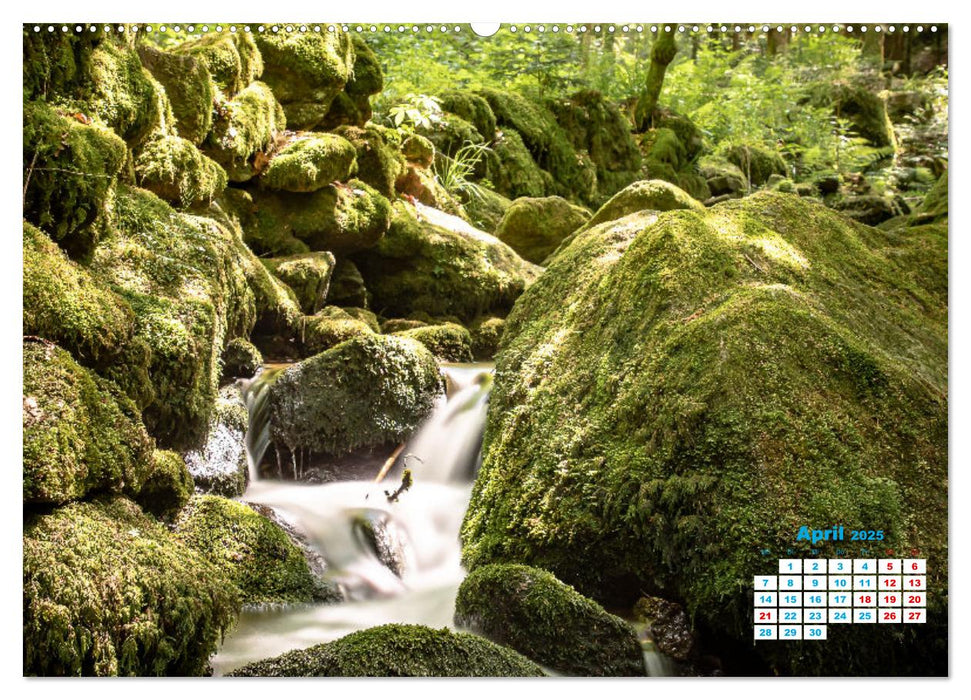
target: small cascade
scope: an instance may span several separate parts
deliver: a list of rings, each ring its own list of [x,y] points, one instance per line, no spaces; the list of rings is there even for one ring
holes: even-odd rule
[[[270,418],[268,404],[269,389],[287,365],[268,365],[250,380],[241,380],[243,397],[249,416],[249,426],[246,436],[246,449],[250,483],[260,480],[259,469],[270,443]]]

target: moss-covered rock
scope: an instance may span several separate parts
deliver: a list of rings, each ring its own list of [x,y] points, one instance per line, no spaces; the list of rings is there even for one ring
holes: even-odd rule
[[[144,511],[166,520],[171,520],[186,504],[193,493],[194,483],[183,458],[177,453],[171,451],[155,450],[152,459],[152,467],[135,499]]]
[[[425,321],[411,318],[392,318],[381,323],[381,332],[387,334],[393,334],[398,332],[423,327],[431,324]]]
[[[135,318],[129,304],[86,268],[70,260],[60,248],[43,232],[24,221],[23,229],[23,333],[49,339],[71,352],[77,361],[87,366],[96,366],[110,362],[121,353],[133,335]]]
[[[914,220],[923,223],[937,221],[947,217],[949,208],[948,195],[948,174],[944,173],[937,181],[927,194],[915,213]]]
[[[300,133],[274,154],[260,181],[265,187],[290,192],[313,192],[334,182],[346,180],[356,168],[356,150],[352,144],[342,137],[332,134],[322,134]]]
[[[892,124],[889,116],[885,97],[872,91],[866,85],[836,81],[812,85],[808,88],[809,100],[813,105],[830,107],[837,117],[848,119],[852,124],[854,130],[876,148],[888,148],[891,153],[896,149],[897,143]]]
[[[731,163],[738,167],[752,185],[764,185],[772,174],[787,176],[787,170],[785,162],[778,153],[757,145],[734,145],[725,150],[724,157]]]
[[[473,359],[471,335],[467,329],[457,323],[446,323],[437,325],[427,325],[417,328],[399,331],[395,335],[413,339],[423,344],[439,361],[454,362],[468,362]]]
[[[342,309],[334,306],[327,306],[312,316],[308,316],[303,318],[302,347],[305,355],[313,355],[329,349],[345,341],[355,337],[371,335],[375,332],[367,322],[353,316]]]
[[[695,621],[725,639],[751,640],[751,572],[764,564],[761,547],[810,555],[792,539],[800,526],[821,518],[884,529],[882,546],[903,552],[915,547],[928,558],[929,624],[897,636],[867,635],[866,657],[855,656],[861,630],[831,632],[825,648],[805,646],[799,655],[757,646],[753,653],[779,672],[901,673],[900,659],[940,646],[947,613],[947,309],[889,254],[894,239],[887,232],[861,226],[810,200],[766,191],[704,211],[643,212],[594,227],[577,236],[518,301],[507,321],[485,435],[482,463],[463,528],[464,560],[469,568],[510,560],[540,566],[599,600],[632,604],[642,591],[681,601]],[[833,556],[834,544],[817,543],[818,556]]]
[[[287,368],[271,386],[269,396],[272,438],[278,447],[286,446],[293,454],[298,450],[340,456],[360,447],[378,446],[399,441],[411,433],[430,413],[442,387],[437,365],[432,354],[416,341],[398,337],[377,335],[368,331],[315,356]]]
[[[490,170],[490,176],[497,192],[512,199],[520,197],[543,197],[552,192],[552,177],[538,166],[524,144],[521,137],[513,128],[503,128],[496,136],[493,148],[496,155],[497,165]]]
[[[424,168],[431,167],[435,157],[436,151],[436,147],[432,141],[419,134],[412,134],[405,138],[402,142],[400,150],[405,157],[407,161],[414,163]]]
[[[480,95],[466,91],[447,91],[440,96],[440,103],[443,111],[454,114],[472,125],[481,138],[488,142],[492,141],[496,134],[497,124],[496,117],[486,99]]]
[[[376,314],[366,308],[356,307],[346,307],[342,309],[346,314],[367,324],[370,329],[376,333],[382,333],[380,322]]]
[[[862,223],[873,226],[902,215],[906,213],[898,199],[889,192],[885,194],[872,194],[850,195],[839,197],[830,202],[832,207],[846,216]]]
[[[231,101],[217,99],[213,128],[202,147],[205,152],[225,169],[230,182],[246,182],[256,174],[258,169],[255,160],[257,153],[267,150],[279,133],[286,129],[287,121],[283,110],[270,88],[262,82],[254,82],[238,93]]]
[[[311,315],[315,313],[324,305],[327,298],[331,277],[337,262],[332,253],[324,251],[268,259],[264,260],[267,267],[293,291],[304,313]]]
[[[288,122],[293,129],[312,129],[324,121],[333,100],[344,88],[353,73],[354,53],[349,32],[263,33],[255,35],[264,63],[263,80],[270,86],[286,110]]]
[[[249,677],[523,677],[545,675],[539,667],[517,653],[470,634],[452,632],[446,629],[437,630],[417,625],[388,624],[353,633],[335,641],[301,650],[291,651],[277,657],[256,662],[235,670],[231,675]]]
[[[428,207],[432,207],[465,220],[467,216],[459,199],[446,189],[439,178],[432,169],[407,161],[405,167],[397,179],[395,185],[396,191],[406,199],[417,202]]]
[[[203,65],[211,76],[214,83],[229,97],[234,96],[259,78],[263,72],[263,63],[261,55],[255,44],[252,34],[244,32],[231,33],[227,32],[209,32],[196,39],[183,42],[172,49],[172,53],[193,58]]]
[[[80,86],[87,81],[91,54],[95,47],[104,40],[105,35],[100,31],[91,32],[89,26],[83,25],[84,31],[80,33],[54,32],[33,32],[32,27],[24,24],[22,34],[23,56],[23,100],[50,99],[75,93]]]
[[[345,87],[345,92],[354,99],[366,99],[370,96],[380,93],[385,85],[378,57],[363,38],[358,35],[352,35],[351,40],[354,53],[354,59],[351,75]]]
[[[410,154],[406,149],[408,140],[403,143],[403,150],[408,160],[419,163],[426,167],[430,166],[435,150],[450,157],[455,156],[460,149],[470,144],[475,145],[484,144],[484,139],[472,124],[453,114],[443,113],[425,125],[419,127],[422,141],[415,142]]]
[[[25,518],[23,541],[23,584],[24,674],[52,676],[204,675],[211,653],[234,622],[239,608],[238,591],[217,569],[170,534],[167,529],[128,500],[121,499],[76,503]]]
[[[454,315],[467,322],[487,310],[508,308],[539,271],[537,267],[523,260],[504,243],[456,218],[426,207],[418,209],[400,200],[395,203],[392,223],[387,234],[374,249],[358,254],[355,258],[372,298],[372,308],[386,316],[395,315],[406,316],[415,311],[423,311],[435,316]]]
[[[357,266],[350,260],[343,258],[337,261],[332,275],[326,300],[327,304],[337,306],[367,308],[369,304],[368,295],[363,278]]]
[[[495,232],[502,218],[512,203],[510,199],[482,185],[478,185],[474,191],[463,198],[462,205],[471,223],[476,227],[487,232]]]
[[[143,66],[135,49],[121,38],[110,38],[99,43],[90,55],[89,80],[83,93],[82,103],[88,111],[88,116],[96,116],[125,140],[130,147],[136,147],[161,125],[166,113],[170,108],[163,88]]]
[[[678,171],[688,163],[687,150],[673,130],[668,128],[655,128],[645,134],[642,141],[642,146],[649,161],[666,164],[674,171]]]
[[[310,250],[331,252],[338,256],[345,255],[374,246],[384,236],[390,225],[391,207],[388,200],[371,187],[357,180],[352,180],[346,184],[329,185],[310,193],[267,192],[253,193],[255,211],[243,224],[246,243],[258,254],[278,255],[283,252],[273,248],[290,239],[302,241]]]
[[[24,503],[59,504],[82,498],[92,491],[138,493],[151,467],[152,442],[140,420],[135,406],[116,386],[77,364],[66,351],[46,341],[25,339],[23,346],[23,497]]]
[[[385,197],[391,198],[395,197],[395,183],[404,168],[404,158],[398,149],[395,131],[371,123],[362,128],[351,126],[341,126],[334,131],[353,144],[356,150],[356,158],[358,166],[357,178],[375,189]]]
[[[668,211],[680,209],[703,211],[704,206],[678,187],[668,182],[660,180],[646,180],[633,183],[614,196],[599,209],[587,223],[585,228],[589,228],[601,223],[618,219],[638,211]]]
[[[196,443],[204,434],[221,376],[219,358],[226,342],[233,337],[248,337],[256,321],[256,301],[245,272],[248,265],[260,265],[233,232],[212,219],[178,213],[154,195],[142,189],[120,187],[115,206],[116,225],[111,236],[101,242],[93,255],[92,268],[130,304],[135,314],[135,335],[150,351],[146,387],[141,378],[123,373],[114,377],[130,395],[143,397],[140,403],[148,430],[167,447],[185,447]]]
[[[213,495],[194,496],[182,512],[176,524],[176,535],[187,546],[201,555],[239,588],[244,604],[307,602],[329,598],[328,591],[313,574],[302,551],[280,526],[243,503]]]
[[[157,132],[138,149],[134,159],[134,170],[137,184],[173,204],[185,208],[198,203],[209,202],[223,191],[227,184],[227,175],[221,166],[203,154],[188,140],[178,136],[171,136]]]
[[[688,161],[694,161],[704,150],[704,138],[703,133],[699,127],[687,117],[669,108],[663,107],[657,107],[652,116],[653,127],[672,130],[684,149]]]
[[[733,196],[748,192],[749,184],[747,177],[738,166],[721,157],[705,156],[699,162],[699,172],[704,178],[712,196],[716,197],[728,194]]]
[[[246,435],[249,425],[249,413],[238,384],[229,384],[221,389],[214,404],[202,447],[185,453],[185,463],[198,492],[215,494],[229,498],[242,496],[249,481]]]
[[[104,218],[112,188],[126,156],[126,144],[110,129],[92,122],[82,113],[64,114],[44,102],[24,103],[23,122],[24,218],[43,229],[75,258],[84,258],[89,254],[104,227]]]
[[[455,608],[455,624],[517,651],[540,664],[563,674],[581,676],[646,676],[642,650],[635,631],[628,623],[608,613],[598,604],[543,570],[516,564],[496,564],[475,569],[466,577],[458,591]]]
[[[222,353],[222,379],[241,378],[252,378],[263,365],[263,359],[259,350],[250,342],[241,338],[236,338],[228,342]]]
[[[494,234],[519,254],[524,259],[537,264],[542,263],[545,258],[558,247],[562,240],[589,220],[590,216],[589,211],[571,204],[558,196],[545,198],[521,198],[514,201],[506,211]]]
[[[136,47],[141,63],[164,88],[172,109],[178,135],[196,145],[200,145],[208,134],[212,126],[212,117],[215,94],[210,73],[205,63],[189,54],[182,55],[157,49],[147,43],[139,43]]]
[[[474,320],[469,328],[472,339],[472,349],[474,360],[492,360],[498,350],[506,319],[493,316],[483,316]]]

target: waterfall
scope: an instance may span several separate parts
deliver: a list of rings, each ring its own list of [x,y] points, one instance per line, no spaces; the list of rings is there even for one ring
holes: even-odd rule
[[[253,379],[242,380],[242,395],[249,415],[249,427],[246,434],[246,447],[250,484],[260,479],[259,468],[270,444],[270,420],[268,400],[269,389],[287,365],[265,366]]]

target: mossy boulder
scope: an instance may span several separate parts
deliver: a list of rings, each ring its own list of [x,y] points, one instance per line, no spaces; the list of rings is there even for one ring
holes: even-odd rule
[[[431,167],[435,157],[436,151],[436,147],[432,141],[419,134],[412,134],[405,138],[402,142],[400,149],[407,161],[417,164],[423,168],[427,168]]]
[[[351,40],[354,53],[353,69],[345,88],[346,93],[357,100],[362,99],[366,100],[370,96],[380,93],[385,85],[378,57],[363,38],[357,35],[352,35]]]
[[[587,210],[571,204],[562,198],[556,196],[544,198],[521,198],[514,201],[506,211],[495,232],[495,236],[515,250],[523,259],[539,264],[558,247],[562,240],[589,220],[590,214]]]
[[[277,136],[287,128],[287,121],[283,110],[270,88],[262,82],[254,82],[242,90],[231,100],[217,100],[213,128],[202,147],[206,154],[222,166],[231,182],[247,182],[258,172],[256,156],[269,148]]]
[[[766,183],[772,174],[787,176],[787,170],[785,162],[778,153],[758,145],[734,145],[725,150],[724,157],[731,163],[738,167],[752,185],[762,185]]]
[[[136,147],[161,125],[163,119],[170,108],[163,88],[143,66],[135,49],[121,38],[110,38],[98,44],[91,54],[88,69],[90,82],[86,84],[81,102],[89,117],[96,117],[112,129],[131,147]]]
[[[861,637],[832,630],[825,648],[805,646],[805,656],[756,646],[753,654],[778,673],[901,673],[895,661],[941,645],[947,618],[947,309],[891,251],[899,246],[892,234],[858,224],[809,199],[765,191],[703,211],[642,212],[589,228],[559,253],[508,316],[484,438],[483,461],[462,530],[464,563],[470,568],[511,560],[542,567],[601,602],[631,605],[642,592],[684,602],[689,616],[728,644],[751,644],[751,573],[763,566],[762,547],[810,557],[809,546],[793,541],[800,526],[821,518],[884,530],[882,546],[899,552],[918,548],[928,560],[929,624],[895,636],[867,635],[867,657],[854,656]],[[817,543],[815,556],[835,556],[834,545]]]
[[[147,377],[124,374],[112,375],[128,393],[138,398],[148,430],[168,448],[181,448],[196,444],[203,437],[220,379],[220,356],[225,343],[235,337],[248,337],[256,321],[256,301],[246,273],[247,266],[260,265],[232,231],[210,218],[179,214],[153,194],[141,189],[120,187],[115,206],[116,224],[110,236],[101,242],[93,255],[92,269],[129,303],[135,314],[135,339],[148,348]]]
[[[183,42],[172,49],[174,55],[193,58],[206,68],[213,81],[227,97],[232,97],[260,78],[263,72],[263,63],[261,55],[255,44],[252,34],[244,32],[231,33],[227,32],[209,32],[198,38]]]
[[[490,176],[497,192],[511,199],[525,196],[530,197],[542,197],[552,193],[553,186],[552,177],[539,167],[526,147],[521,137],[513,128],[503,128],[497,135],[493,146],[497,163],[490,170]]]
[[[327,306],[312,316],[306,316],[303,320],[302,346],[304,355],[312,355],[320,353],[354,337],[371,335],[375,332],[367,322],[353,316],[342,309],[334,306]]]
[[[946,172],[937,181],[927,194],[917,209],[914,220],[922,223],[937,221],[947,218],[949,209],[948,194],[948,176]]]
[[[395,183],[404,168],[404,158],[398,148],[396,131],[372,124],[368,124],[364,128],[353,126],[341,126],[334,131],[355,146],[358,168],[356,177],[376,190],[385,197],[391,198],[395,197]]]
[[[152,466],[146,477],[144,482],[135,499],[143,510],[165,520],[171,520],[186,505],[194,490],[194,482],[181,455],[172,451],[155,450],[152,457]]]
[[[446,323],[437,325],[427,325],[417,328],[399,331],[395,335],[416,340],[424,345],[439,360],[449,362],[469,362],[473,359],[471,335],[467,329],[457,323]]]
[[[340,456],[360,447],[370,447],[398,442],[409,435],[430,413],[441,390],[441,381],[434,356],[418,342],[398,337],[377,335],[368,331],[284,370],[271,387],[268,399],[271,418],[271,435],[277,447]]]
[[[220,390],[214,404],[203,444],[200,448],[186,453],[184,461],[198,491],[233,498],[243,495],[249,480],[246,436],[249,426],[249,414],[238,385],[230,384]]]
[[[244,503],[213,495],[194,496],[181,513],[175,527],[176,536],[189,548],[198,553],[216,568],[241,591],[241,601],[245,604],[289,603],[328,599],[331,593],[312,573],[303,552],[280,526]]]
[[[232,676],[255,677],[524,677],[545,675],[539,667],[517,653],[471,634],[452,632],[446,629],[436,630],[418,625],[389,624],[356,632],[332,642],[286,653],[280,656],[246,665],[232,672]]]
[[[472,124],[453,114],[443,113],[425,125],[419,127],[421,141],[413,141],[414,145],[409,150],[407,138],[403,145],[402,149],[408,160],[419,163],[426,167],[430,166],[436,151],[450,157],[454,157],[459,150],[468,145],[476,145],[483,144],[484,139]]]
[[[749,184],[747,176],[738,166],[721,157],[705,156],[699,162],[699,172],[704,178],[712,196],[716,197],[724,195],[740,196],[749,190]]]
[[[44,98],[50,98],[72,94],[86,81],[92,52],[106,37],[101,31],[90,32],[86,24],[82,33],[66,32],[33,32],[31,26],[24,24],[22,33],[23,57],[23,102]]]
[[[236,338],[228,342],[222,353],[222,379],[237,378],[252,378],[263,365],[263,359],[259,350],[250,342],[241,338]]]
[[[662,180],[646,180],[633,183],[615,195],[600,208],[586,224],[586,229],[605,222],[620,219],[630,214],[641,211],[668,211],[682,209],[697,211],[703,211],[705,206],[673,184]]]
[[[349,32],[265,33],[254,35],[264,61],[263,80],[271,87],[286,110],[288,122],[293,129],[312,129],[325,120],[332,101],[343,89],[353,74],[354,53]]]
[[[212,126],[212,117],[215,94],[211,75],[205,63],[189,55],[160,50],[146,43],[139,43],[136,47],[141,63],[164,88],[176,121],[175,125],[178,135],[195,145],[200,145],[208,134]]]
[[[494,564],[473,570],[459,587],[455,607],[455,624],[517,651],[545,667],[567,675],[584,676],[646,676],[642,649],[634,629],[626,622],[608,613],[598,604],[544,570],[516,564]]]
[[[663,107],[657,107],[652,116],[653,127],[672,130],[682,146],[689,161],[695,160],[704,150],[704,138],[703,133],[699,127],[687,117],[669,108]]]
[[[365,308],[369,307],[368,295],[363,278],[357,266],[350,260],[344,258],[337,260],[331,279],[326,301],[328,305]]]
[[[483,96],[467,91],[447,91],[440,96],[440,103],[443,111],[454,114],[472,125],[481,138],[488,142],[495,138],[497,126],[497,120],[488,102]]]
[[[74,262],[44,233],[28,223],[23,223],[23,333],[49,339],[69,351],[78,362],[87,366],[97,366],[109,363],[120,355],[130,340],[134,331],[135,317],[130,305],[101,279],[85,267]]]
[[[293,291],[305,314],[314,314],[324,305],[327,298],[331,277],[337,262],[332,253],[324,251],[268,259],[264,260],[267,267]]]
[[[392,334],[401,331],[411,330],[416,328],[420,328],[431,324],[425,321],[411,318],[392,318],[381,323],[381,332],[385,334]]]
[[[359,307],[344,307],[341,311],[367,324],[370,329],[376,333],[382,333],[381,324],[376,314],[368,309]]]
[[[513,204],[511,200],[487,187],[479,185],[475,191],[462,198],[462,204],[470,222],[476,227],[487,232],[494,233],[498,227],[500,222],[508,209]]]
[[[850,121],[855,132],[868,141],[872,147],[889,149],[891,153],[897,148],[897,141],[887,109],[886,97],[861,84],[839,81],[830,83],[820,83],[808,87],[809,100],[812,105],[830,107],[836,116]]]
[[[23,584],[24,674],[47,676],[188,676],[205,674],[210,656],[234,622],[239,609],[239,593],[217,568],[175,538],[167,528],[124,498],[70,504],[47,513],[25,515],[23,538]]]
[[[483,316],[474,320],[469,328],[472,340],[472,349],[474,360],[492,360],[498,350],[506,319],[493,316]]]
[[[356,168],[356,150],[352,144],[342,137],[332,134],[313,134],[305,132],[297,135],[282,148],[274,153],[267,168],[261,176],[261,184],[271,189],[293,192],[313,192],[334,182],[346,180]]]
[[[83,113],[64,113],[43,102],[24,103],[23,122],[24,218],[43,229],[75,258],[84,258],[89,255],[104,227],[105,214],[115,181],[126,157],[126,144],[111,129],[93,122]]]
[[[138,493],[150,469],[153,444],[139,418],[136,407],[115,385],[77,364],[66,351],[44,340],[24,340],[23,349],[23,501],[34,504],[61,504],[84,497],[91,492]]]
[[[374,246],[384,236],[390,225],[391,207],[388,200],[371,187],[355,179],[344,184],[329,185],[310,193],[266,192],[253,193],[254,212],[243,224],[246,243],[257,253],[264,255],[278,255],[285,252],[276,249],[283,242],[294,239],[303,242],[308,250],[332,252],[339,257]]]
[[[202,154],[196,146],[184,138],[157,132],[138,149],[133,165],[137,184],[173,204],[185,208],[194,204],[211,201],[223,191],[227,184],[227,175],[223,168],[212,159]]]
[[[417,310],[436,316],[453,315],[467,322],[487,310],[508,308],[538,273],[537,267],[521,259],[513,250],[493,236],[477,230],[459,219],[427,207],[417,208],[400,200],[394,204],[394,215],[387,235],[372,249],[354,257],[372,297],[372,308],[386,316],[406,316]]]
[[[446,189],[439,178],[432,169],[408,161],[395,183],[396,191],[407,200],[437,209],[465,220],[467,216],[459,199]]]
[[[901,207],[901,202],[889,192],[885,194],[871,194],[849,195],[836,198],[830,202],[832,207],[846,216],[862,223],[873,226],[905,214],[907,211]]]
[[[687,150],[673,130],[668,128],[655,128],[644,135],[642,143],[647,160],[665,164],[675,171],[679,170],[688,163]]]

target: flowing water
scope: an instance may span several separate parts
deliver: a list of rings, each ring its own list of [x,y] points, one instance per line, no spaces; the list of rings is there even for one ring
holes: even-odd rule
[[[249,662],[333,640],[354,631],[392,622],[422,624],[437,628],[451,626],[456,592],[465,574],[460,563],[459,529],[466,510],[477,465],[491,381],[491,364],[445,365],[447,394],[404,449],[402,461],[414,474],[414,484],[393,503],[385,494],[398,486],[399,478],[388,477],[385,481],[345,481],[315,485],[260,479],[258,468],[271,446],[266,394],[281,368],[268,368],[243,388],[250,417],[247,445],[251,482],[242,500],[268,505],[306,535],[309,543],[328,562],[327,577],[340,586],[347,602],[246,609],[211,663],[218,676]]]

